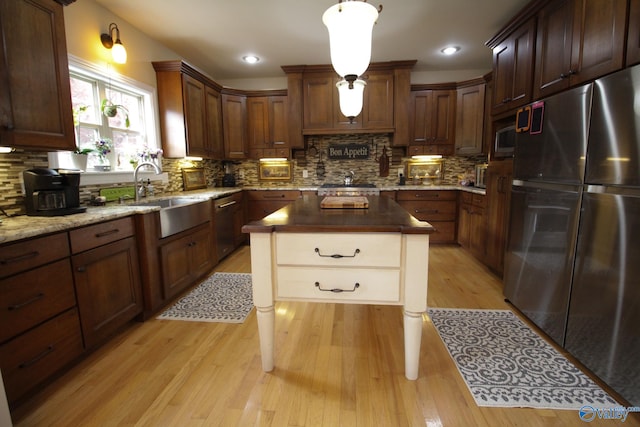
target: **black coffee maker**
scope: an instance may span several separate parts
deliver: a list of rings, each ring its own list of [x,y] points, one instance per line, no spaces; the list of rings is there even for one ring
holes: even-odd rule
[[[39,169],[24,170],[23,174],[25,190],[25,199],[27,215],[32,216],[56,216],[86,212],[86,207],[80,207],[79,198],[80,170],[74,170],[37,168]]]

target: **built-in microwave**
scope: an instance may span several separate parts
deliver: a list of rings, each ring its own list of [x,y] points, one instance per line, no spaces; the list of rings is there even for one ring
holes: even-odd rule
[[[515,145],[516,133],[516,129],[515,125],[511,125],[500,129],[496,131],[493,153],[494,157],[512,157],[514,153]]]

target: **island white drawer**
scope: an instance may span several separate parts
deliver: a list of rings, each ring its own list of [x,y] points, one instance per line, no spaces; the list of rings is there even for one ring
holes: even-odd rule
[[[278,267],[277,272],[277,298],[354,303],[395,303],[400,304],[400,271],[393,269],[340,269],[293,267]]]
[[[342,267],[362,267],[399,268],[401,259],[401,235],[397,233],[276,233],[276,261],[278,265],[304,265]]]

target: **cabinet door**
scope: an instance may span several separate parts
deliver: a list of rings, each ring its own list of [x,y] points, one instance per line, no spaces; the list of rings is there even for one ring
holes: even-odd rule
[[[86,347],[92,347],[103,341],[120,327],[142,312],[142,293],[138,260],[135,239],[131,237],[72,256],[75,283],[83,335]]]
[[[575,73],[571,75],[570,80],[571,85],[577,85],[590,80],[621,69],[623,65],[626,30],[627,0],[575,0],[575,13],[573,23],[572,53],[571,68]]]
[[[269,104],[267,97],[248,97],[247,102],[248,141],[248,149],[257,149],[268,148],[270,139],[269,116],[268,112]]]
[[[58,149],[67,150],[75,149],[75,142],[63,10],[60,4],[52,0],[13,0],[0,2],[0,28],[2,32],[0,83],[0,145],[50,150]]]
[[[393,122],[394,78],[392,72],[370,72],[363,76],[366,82],[363,101],[362,122],[363,129],[393,129]]]
[[[217,91],[207,86],[205,89],[206,115],[206,123],[207,135],[206,139],[207,143],[206,150],[210,157],[214,159],[224,159],[224,146],[222,124],[222,107],[221,94]]]
[[[206,140],[207,136],[206,127],[205,96],[205,85],[201,82],[187,75],[183,75],[183,97],[185,116],[187,139],[187,156],[207,157],[208,153],[206,149]]]
[[[527,103],[531,100],[531,91],[533,75],[533,60],[535,36],[535,20],[531,19],[501,43],[493,49],[494,97],[493,110],[494,114],[504,112]]]
[[[459,210],[458,217],[458,242],[461,246],[465,248],[470,248],[471,218],[471,205],[465,203],[461,205]]]
[[[333,95],[337,90],[334,84],[334,76],[330,73],[307,73],[303,79],[303,129],[332,129],[334,120]]]
[[[456,101],[455,92],[450,90],[437,90],[433,92],[433,115],[431,119],[431,135],[432,139],[429,143],[442,144],[454,144],[455,126],[455,109]]]
[[[246,102],[245,97],[234,95],[225,94],[222,96],[223,108],[224,140],[225,150],[225,157],[228,159],[241,159],[246,158],[248,151],[247,147],[246,126]]]
[[[277,149],[288,149],[290,146],[288,132],[288,101],[287,96],[270,96],[268,99],[268,110],[270,143]]]
[[[487,206],[486,210],[487,224],[486,249],[487,263],[493,270],[502,275],[504,267],[504,251],[505,251],[509,217],[511,187],[513,163],[508,160],[503,161],[491,162],[486,172],[486,199]]]
[[[550,3],[541,10],[538,16],[534,92],[534,98],[538,99],[568,88],[571,71],[571,46],[573,11],[573,2],[569,0],[557,0]]]
[[[202,227],[192,234],[189,246],[190,270],[194,280],[209,272],[214,266],[213,261],[212,238],[210,228],[210,224],[206,224],[206,227]]]
[[[630,0],[628,24],[627,46],[626,61],[626,66],[630,66],[635,64],[640,63],[640,0]]]
[[[191,242],[191,236],[187,235],[164,245],[160,248],[162,268],[163,288],[165,301],[176,295],[191,284],[192,280],[190,268],[189,255],[189,246]]]
[[[484,115],[485,93],[485,84],[472,86],[458,89],[457,94],[455,144],[456,154],[461,155],[474,155],[481,154],[483,150]]]
[[[432,115],[433,104],[432,100],[433,96],[432,91],[429,90],[425,91],[415,91],[411,93],[412,112],[411,117],[411,126],[412,132],[411,141],[411,145],[417,145],[424,144],[430,140],[431,136],[431,131],[430,118]]]

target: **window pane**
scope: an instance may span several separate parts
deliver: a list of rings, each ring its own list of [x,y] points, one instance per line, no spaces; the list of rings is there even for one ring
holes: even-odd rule
[[[70,79],[72,99],[72,103],[74,110],[74,119],[76,126],[78,119],[80,122],[97,123],[96,116],[97,109],[95,104],[96,84],[92,82],[72,77]]]
[[[108,100],[113,104],[119,106],[116,117],[108,118],[109,126],[122,129],[127,128],[126,118],[128,117],[130,122],[128,128],[134,130],[139,130],[141,126],[140,119],[140,97],[138,96],[128,94],[119,90],[107,88],[105,92]]]
[[[79,140],[77,145],[81,148],[94,148],[95,143],[99,138],[97,129],[89,128],[81,126],[78,130]]]

